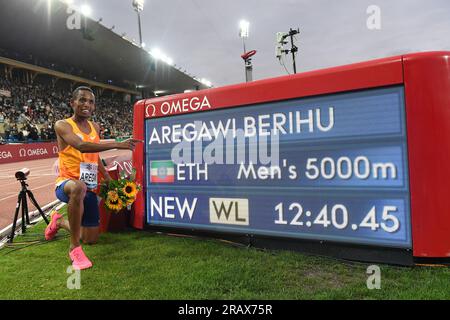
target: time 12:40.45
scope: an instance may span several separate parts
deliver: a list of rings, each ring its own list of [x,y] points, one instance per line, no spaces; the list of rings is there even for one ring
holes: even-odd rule
[[[344,229],[348,227],[350,223],[349,213],[346,207],[341,204],[329,205],[325,205],[314,219],[312,211],[305,211],[300,203],[294,202],[288,205],[288,212],[285,212],[285,205],[281,202],[274,207],[278,217],[273,223],[281,225],[290,225],[309,228],[313,226],[321,226],[325,228],[332,227],[339,229]],[[378,209],[374,205],[360,222],[351,224],[351,229],[355,231],[361,228],[369,228],[374,232],[380,228],[386,232],[393,233],[397,231],[400,227],[400,223],[397,217],[394,215],[398,210],[396,206],[385,206]],[[381,219],[377,219],[377,210],[381,210]],[[307,219],[307,222],[302,221]],[[307,218],[303,219],[305,215]]]

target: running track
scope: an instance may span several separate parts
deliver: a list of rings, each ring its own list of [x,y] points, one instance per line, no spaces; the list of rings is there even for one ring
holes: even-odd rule
[[[47,159],[13,163],[0,165],[0,231],[12,223],[14,216],[19,191],[21,190],[21,186],[14,176],[15,172],[23,168],[27,168],[31,170],[30,174],[27,181],[29,188],[33,193],[39,205],[43,207],[47,204],[57,200],[54,193],[54,188],[56,176],[53,172],[53,166],[57,158]],[[114,156],[129,154],[131,159],[131,151],[123,150],[112,150],[100,153],[103,159]],[[28,201],[29,213],[37,209]],[[22,213],[19,212],[19,219]]]

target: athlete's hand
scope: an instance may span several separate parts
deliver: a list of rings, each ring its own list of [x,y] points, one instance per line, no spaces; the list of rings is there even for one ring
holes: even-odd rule
[[[104,179],[105,183],[109,185],[109,183],[113,180],[111,176],[110,176],[108,172],[104,177]]]
[[[134,151],[134,149],[137,143],[141,143],[144,141],[142,140],[132,139],[128,139],[124,141],[119,143],[119,149],[126,149]]]

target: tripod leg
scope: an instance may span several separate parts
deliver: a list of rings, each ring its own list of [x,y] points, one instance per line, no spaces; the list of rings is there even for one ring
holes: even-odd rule
[[[25,214],[27,225],[30,225],[29,213],[28,202],[27,204],[27,199],[28,198],[24,197],[25,201],[24,200]]]
[[[42,217],[48,226],[49,222],[47,218],[39,205],[36,200],[33,194],[30,190],[27,190],[27,193],[30,199],[33,204],[37,209]]]
[[[14,217],[12,229],[9,239],[8,243],[12,243],[14,238],[17,221],[20,207],[22,200],[22,196],[26,195],[21,191],[19,194]],[[23,221],[22,222],[23,224]]]
[[[27,200],[25,193],[22,198],[22,223],[21,225],[22,229],[22,233],[25,233],[26,231],[26,225],[29,224]]]

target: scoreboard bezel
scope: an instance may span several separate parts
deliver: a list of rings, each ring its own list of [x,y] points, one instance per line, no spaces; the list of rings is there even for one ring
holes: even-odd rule
[[[410,265],[416,258],[437,258],[448,259],[450,255],[450,215],[444,214],[450,210],[450,201],[445,193],[449,191],[446,182],[450,180],[450,169],[444,166],[450,147],[450,117],[444,117],[449,114],[450,96],[450,81],[449,52],[431,52],[399,56],[265,80],[171,96],[139,101],[134,106],[134,138],[145,139],[145,119],[164,117],[196,112],[213,112],[220,109],[238,107],[305,97],[313,97],[337,93],[349,92],[394,86],[404,86],[410,189],[412,233],[413,249],[388,248],[369,245],[349,245],[318,240],[289,240],[263,236],[247,235],[233,235],[225,233],[150,226],[145,226],[145,189],[139,196],[135,204],[132,222],[134,227],[163,230],[167,229],[173,232],[202,234],[222,238],[230,238],[259,246],[289,248],[310,252],[321,253],[349,259]],[[143,186],[145,181],[145,146],[139,146],[133,155],[133,163],[137,170],[137,177]]]

